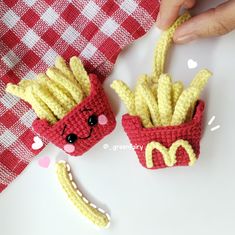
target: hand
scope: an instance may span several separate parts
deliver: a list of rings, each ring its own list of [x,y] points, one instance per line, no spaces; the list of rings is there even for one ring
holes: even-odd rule
[[[175,33],[173,38],[176,43],[186,43],[199,38],[223,35],[235,29],[235,0],[231,0],[223,3],[215,8],[209,10],[201,14],[195,16],[178,28]],[[157,21],[157,24],[160,29],[166,29],[175,21],[178,16],[179,12],[182,7],[188,9],[192,8],[196,5],[196,0],[162,0],[161,3],[160,10]]]

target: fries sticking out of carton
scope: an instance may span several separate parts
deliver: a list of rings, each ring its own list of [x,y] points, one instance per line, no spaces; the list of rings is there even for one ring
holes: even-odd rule
[[[126,106],[128,114],[123,116],[123,126],[132,144],[141,144],[145,146],[143,151],[137,150],[137,154],[143,166],[150,168],[159,168],[177,165],[192,165],[196,161],[189,161],[193,156],[198,157],[199,153],[199,145],[201,133],[201,120],[204,107],[204,103],[199,100],[201,94],[212,74],[208,69],[202,69],[196,74],[189,87],[185,87],[182,81],[174,81],[170,75],[164,72],[166,56],[172,42],[173,35],[178,26],[179,26],[190,18],[190,14],[186,13],[178,18],[174,24],[166,31],[163,34],[156,48],[155,52],[152,75],[142,75],[138,78],[136,86],[132,89],[122,81],[116,79],[111,85]],[[167,164],[167,152],[165,148],[170,148],[175,142],[180,143],[185,143],[178,146],[172,157],[171,165]],[[152,159],[154,164],[147,164],[147,159]],[[150,145],[154,147],[149,151]],[[191,130],[197,130],[195,133]],[[195,135],[195,139],[192,135]]]

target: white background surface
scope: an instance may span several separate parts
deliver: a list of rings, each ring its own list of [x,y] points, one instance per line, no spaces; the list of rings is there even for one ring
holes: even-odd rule
[[[234,143],[235,97],[234,93],[235,83],[234,73],[235,69],[235,32],[217,39],[208,39],[181,46],[175,46],[170,52],[168,70],[175,80],[182,80],[187,84],[199,69],[206,67],[213,71],[214,75],[203,95],[207,105],[205,120],[205,130],[201,145],[201,157],[195,166],[151,171],[141,167],[133,150],[114,150],[116,145],[129,145],[129,142],[121,126],[121,115],[126,112],[125,108],[109,86],[114,79],[122,79],[133,87],[139,74],[149,72],[152,64],[153,49],[161,32],[154,27],[149,34],[137,41],[122,53],[110,78],[106,80],[105,87],[117,115],[117,126],[114,132],[104,139],[81,158],[70,157],[52,145],[48,146],[7,189],[0,196],[0,235],[52,235],[76,234],[91,235],[95,234],[128,235],[132,234],[139,235],[146,234],[173,235],[235,234],[235,172],[234,168],[235,164]],[[67,199],[57,180],[55,172],[55,162],[62,158],[66,159],[70,164],[76,180],[80,188],[89,200],[108,211],[112,219],[110,228],[106,230],[99,230],[85,219]],[[38,159],[46,156],[51,157],[51,162],[49,168],[43,168],[38,165]],[[221,128],[213,133],[207,123],[213,115],[217,116],[212,126],[220,124]],[[187,65],[188,58],[198,62],[198,68],[189,70]],[[199,6],[198,11],[208,8],[207,4]],[[105,143],[111,147],[107,150],[102,148]]]

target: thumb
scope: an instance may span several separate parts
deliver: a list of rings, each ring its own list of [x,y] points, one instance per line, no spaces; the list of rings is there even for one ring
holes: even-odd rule
[[[177,43],[186,43],[195,39],[204,37],[217,36],[225,34],[235,29],[235,0],[231,0],[224,3],[213,9],[211,9],[199,15],[192,18],[177,29],[174,35],[174,41]]]

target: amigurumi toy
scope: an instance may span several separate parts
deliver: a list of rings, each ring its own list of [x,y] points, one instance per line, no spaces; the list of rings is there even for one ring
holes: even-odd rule
[[[127,107],[128,111],[122,118],[122,124],[133,146],[142,146],[142,148],[134,148],[137,154],[140,162],[143,166],[149,169],[155,169],[176,166],[184,166],[193,165],[199,156],[200,150],[200,143],[202,128],[202,121],[204,109],[204,102],[199,100],[200,94],[212,73],[206,69],[200,70],[188,88],[184,90],[184,86],[181,81],[173,82],[171,76],[164,73],[165,61],[167,52],[172,42],[173,35],[177,27],[190,18],[190,14],[186,13],[179,17],[176,21],[168,30],[164,32],[156,48],[152,75],[141,75],[133,92],[124,82],[117,80],[112,83],[111,87],[116,91]]]
[[[48,69],[45,74],[39,74],[35,80],[22,80],[18,85],[10,84],[7,85],[6,91],[21,98],[32,106],[38,117],[33,123],[33,128],[38,134],[73,156],[81,155],[87,151],[105,136],[109,134],[115,127],[116,123],[115,118],[103,89],[100,81],[95,74],[87,74],[80,60],[76,57],[71,58],[68,66],[62,57],[58,57],[55,62],[55,66]]]

